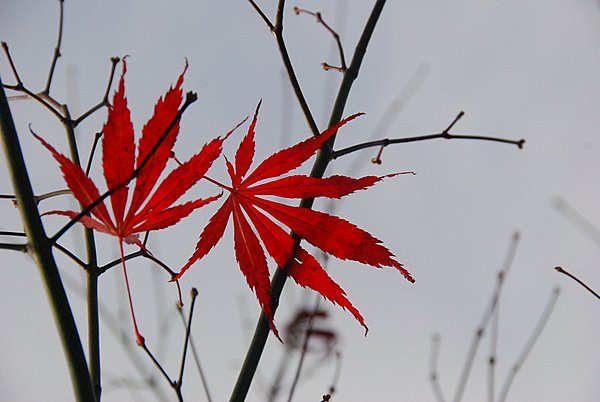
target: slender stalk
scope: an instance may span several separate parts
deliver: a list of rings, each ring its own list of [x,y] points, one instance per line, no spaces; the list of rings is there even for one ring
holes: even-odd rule
[[[84,227],[84,235],[87,259],[85,267],[87,276],[86,281],[87,292],[86,299],[87,303],[88,327],[88,345],[89,367],[90,373],[95,395],[97,401],[101,400],[101,370],[100,347],[100,333],[98,297],[98,282],[99,272],[95,240],[93,230]],[[72,120],[68,107],[64,104],[62,111],[64,118],[62,121],[66,133],[72,162],[81,167],[81,162],[74,130],[75,126]],[[85,205],[80,205],[80,209],[84,209]]]
[[[39,270],[49,301],[66,357],[76,399],[80,401],[95,401],[94,395],[85,356],[79,335],[67,296],[60,277],[57,266],[52,253],[52,244],[48,239],[43,227],[25,164],[24,159],[4,89],[0,79],[0,134],[9,170],[24,227],[29,241],[30,251]]]
[[[558,266],[554,269],[558,272],[564,274],[572,279],[578,283],[591,293],[597,298],[600,299],[600,295],[597,293],[582,281],[574,275],[570,273],[563,268],[559,266]]]
[[[42,93],[49,96],[52,81],[55,69],[58,59],[61,55],[60,51],[61,47],[63,31],[64,9],[64,0],[59,0],[60,5],[59,24],[57,38],[57,42],[55,47],[54,52],[49,71],[45,88]]]
[[[430,134],[418,136],[392,139],[384,139],[367,142],[355,145],[339,150],[332,152],[332,159],[336,159],[342,156],[364,149],[372,147],[385,147],[389,145],[403,143],[415,142],[436,139],[458,139],[475,140],[490,141],[510,144],[515,145],[521,149],[525,143],[525,139],[517,140],[513,140],[488,136],[457,134],[451,134],[447,132],[441,132],[443,133]]]
[[[357,45],[351,64],[345,73],[331,115],[329,125],[331,127],[340,121],[353,83],[357,76],[368,44],[386,0],[377,0]],[[267,340],[269,332],[268,318],[261,312],[254,334],[239,375],[230,398],[232,402],[245,400]],[[274,315],[279,303],[279,299],[287,278],[287,273],[290,263],[275,271],[271,284],[271,295],[272,311]],[[317,157],[311,173],[311,177],[323,177],[326,168],[330,161],[335,135],[323,148]],[[282,26],[284,1],[280,0],[277,12],[276,24],[274,29],[279,30],[278,45],[284,43],[282,35]],[[303,199],[300,203],[300,207],[311,208],[313,203],[313,199]],[[294,90],[298,99],[304,99],[299,87],[294,86]],[[289,73],[292,64],[285,64]],[[294,235],[295,240],[299,244],[300,239]],[[309,117],[304,109],[306,118],[310,121]],[[309,124],[311,128],[314,134],[313,125]]]
[[[194,361],[200,377],[205,393],[206,400],[209,402],[213,402],[211,396],[206,378],[200,362],[200,358],[195,346],[194,339],[190,333],[189,340],[190,346]],[[188,323],[187,325],[182,309],[178,309],[178,312],[184,326],[187,330]]]

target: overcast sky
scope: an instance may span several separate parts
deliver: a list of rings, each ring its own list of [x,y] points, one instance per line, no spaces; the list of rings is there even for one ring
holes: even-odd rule
[[[552,267],[561,265],[600,290],[599,242],[579,227],[572,210],[600,228],[600,112],[600,11],[596,1],[427,0],[386,4],[344,114],[367,113],[342,129],[336,143],[337,149],[375,138],[394,138],[441,132],[462,109],[465,113],[453,132],[527,140],[524,148],[490,142],[437,140],[387,147],[381,166],[368,163],[377,150],[365,150],[331,163],[327,174],[381,175],[410,169],[417,175],[396,177],[335,204],[335,213],[378,236],[417,279],[410,285],[393,269],[381,270],[350,262],[330,260],[329,271],[363,315],[370,330],[368,337],[349,313],[323,302],[331,317],[325,325],[337,332],[342,364],[334,401],[435,401],[428,377],[431,338],[436,331],[441,337],[438,375],[447,400],[452,400],[471,341],[492,292],[515,231],[521,235],[501,300],[496,388],[502,384],[538,320],[554,288],[560,285],[561,295],[542,335],[513,382],[508,401],[600,401],[599,301]],[[183,159],[198,151],[203,144],[233,127],[263,100],[257,129],[257,160],[310,135],[284,74],[276,44],[264,23],[245,0],[159,2],[134,1],[66,2],[62,51],[51,92],[77,116],[102,98],[112,57],[128,55],[127,94],[138,135],[156,101],[177,78],[187,58],[189,66],[183,89],[196,91],[200,98],[185,114],[176,150]],[[36,268],[28,256],[3,250],[0,288],[0,401],[73,400],[62,351]],[[180,281],[186,293],[192,285],[200,291],[192,333],[215,401],[228,399],[260,310],[235,262],[230,230],[223,241]],[[294,16],[293,5],[320,12],[339,33],[349,60],[373,1],[290,2],[285,15],[285,36],[300,82],[320,128],[324,130],[340,79],[339,73],[321,70],[320,62],[338,63],[333,40],[309,15]],[[57,36],[58,2],[0,0],[0,39],[8,43],[22,79],[32,90],[42,89]],[[172,374],[178,369],[182,330],[174,309],[177,292],[164,273],[144,260],[128,264],[142,333]],[[65,188],[58,168],[47,152],[28,135],[28,125],[66,154],[68,150],[61,124],[39,105],[23,100],[11,103],[36,194]],[[148,369],[138,371],[106,324],[102,328],[104,401],[152,400],[152,394],[124,387],[121,380],[138,380],[154,371],[140,350],[132,349]],[[204,225],[217,208],[213,205],[202,209],[178,226],[151,236],[150,250],[177,269],[187,260]],[[134,339],[125,309],[122,274],[118,267],[101,276],[101,299],[113,313],[119,314],[127,337]],[[284,349],[272,336],[248,400],[263,401]],[[329,388],[336,366],[330,359],[298,386],[296,401],[317,401]],[[73,284],[68,292],[85,341],[85,305],[78,294],[85,282],[82,270],[57,253],[63,278]],[[480,347],[463,401],[480,401],[487,397],[487,357],[489,340],[486,336]],[[276,321],[282,329],[299,306],[314,304],[315,295],[288,282]],[[107,115],[103,109],[80,125],[77,133],[84,156]],[[204,401],[201,384],[190,360],[183,389],[188,401]],[[0,205],[0,230],[22,230],[16,210],[9,201]],[[116,240],[99,234],[100,259],[106,263],[118,255]],[[42,210],[75,207],[71,199],[63,196],[40,204]],[[81,231],[77,228],[64,244],[82,255]],[[0,73],[4,83],[15,83],[4,55],[0,56]],[[0,194],[13,193],[3,162],[0,169]],[[61,217],[45,217],[49,234],[66,222]],[[268,17],[274,15],[276,1],[259,1]],[[231,159],[238,143],[229,140],[224,151]],[[95,164],[92,175],[102,184],[100,163]],[[390,105],[397,105],[384,124],[379,124]],[[225,178],[221,159],[213,175]],[[556,208],[558,199],[570,205],[566,211]],[[170,400],[172,391],[156,377]],[[329,202],[317,201],[316,209],[328,208]]]

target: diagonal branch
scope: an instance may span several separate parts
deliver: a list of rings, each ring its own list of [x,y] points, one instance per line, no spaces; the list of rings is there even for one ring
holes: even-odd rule
[[[559,266],[558,266],[554,269],[558,272],[564,274],[574,280],[599,299],[600,299],[600,295],[593,290],[587,285],[582,281],[574,275],[570,273],[563,268]]]
[[[90,213],[93,209],[118,190],[128,185],[131,181],[135,179],[139,173],[149,161],[160,146],[164,141],[170,131],[179,121],[184,112],[191,104],[197,100],[197,94],[191,91],[186,94],[185,102],[169,125],[159,139],[139,165],[128,178],[118,185],[108,190],[97,199],[81,211],[78,215],[73,218],[49,240],[53,243],[55,242],[64,234],[76,223],[82,218]]]
[[[304,13],[314,16],[316,19],[317,23],[319,23],[333,36],[338,48],[338,50],[340,57],[340,67],[333,66],[325,62],[322,63],[323,70],[333,69],[343,73],[347,70],[347,67],[344,53],[339,34],[329,25],[325,22],[320,12],[314,12],[304,9],[298,7],[294,7],[293,10],[296,15]]]
[[[285,6],[285,0],[279,0],[276,16],[275,24],[271,23],[259,6],[252,0],[248,0],[253,7],[261,17],[275,37],[285,69],[301,108],[312,133],[316,137],[320,132],[309,107],[300,85],[291,61],[283,35],[283,14]]]

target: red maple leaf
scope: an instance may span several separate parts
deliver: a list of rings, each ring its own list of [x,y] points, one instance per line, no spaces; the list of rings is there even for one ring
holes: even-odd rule
[[[346,220],[314,210],[286,205],[266,199],[261,196],[276,196],[290,198],[326,197],[338,198],[368,187],[379,181],[384,177],[370,176],[358,178],[343,176],[333,176],[326,178],[314,178],[303,175],[295,175],[277,178],[303,164],[342,126],[361,114],[352,115],[319,135],[311,138],[271,155],[248,174],[255,152],[255,130],[260,103],[251,124],[235,155],[235,164],[225,160],[232,185],[228,186],[206,178],[231,193],[200,234],[195,251],[176,277],[176,280],[194,263],[205,256],[220,241],[231,215],[233,220],[234,244],[236,258],[250,288],[254,291],[274,333],[278,336],[273,320],[271,304],[269,273],[264,248],[281,269],[289,263],[288,275],[301,286],[313,289],[334,303],[350,311],[359,322],[368,330],[360,313],[351,303],[340,286],[331,279],[316,259],[303,248],[297,245],[293,237],[272,219],[286,226],[307,242],[329,254],[344,260],[353,260],[376,267],[396,267],[410,282],[414,281],[410,274],[376,238]]]
[[[123,252],[123,243],[135,244],[146,249],[138,237],[139,233],[166,228],[176,223],[196,209],[216,199],[221,195],[174,205],[197,181],[201,179],[221,152],[224,139],[229,135],[212,140],[198,153],[169,173],[152,193],[160,177],[164,171],[179,133],[179,121],[168,131],[169,127],[176,118],[182,101],[182,84],[187,65],[175,84],[155,105],[154,114],[145,125],[138,146],[137,159],[135,153],[134,132],[125,95],[124,77],[127,69],[124,61],[118,89],[108,110],[108,117],[103,129],[102,145],[103,149],[102,159],[103,173],[109,190],[118,189],[110,195],[111,215],[106,204],[102,201],[90,211],[90,215],[82,217],[79,222],[89,228],[115,236],[119,239],[119,248],[137,342],[143,343],[135,318]],[[80,167],[41,138],[34,134],[39,141],[50,151],[59,164],[68,188],[83,207],[89,206],[100,198],[100,192],[95,184]],[[79,213],[74,211],[51,211],[46,214],[57,214],[75,218]],[[129,196],[129,183],[135,175],[133,194]]]

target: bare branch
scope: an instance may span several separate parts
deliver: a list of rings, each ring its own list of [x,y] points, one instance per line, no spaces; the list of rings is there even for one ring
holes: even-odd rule
[[[582,281],[574,275],[570,273],[563,268],[559,266],[558,266],[554,269],[558,272],[566,275],[572,279],[574,280],[599,299],[600,299],[600,295],[593,290],[587,285]]]
[[[84,113],[79,117],[73,121],[73,127],[75,127],[81,123],[85,119],[98,110],[103,107],[109,105],[109,99],[108,101],[110,91],[114,77],[117,65],[121,58],[115,57],[111,57],[111,64],[112,64],[108,82],[104,95],[101,101],[97,104]]]
[[[54,72],[58,58],[61,56],[60,50],[61,48],[63,30],[64,10],[64,0],[59,0],[60,6],[59,23],[58,32],[57,43],[54,50],[54,54],[51,63],[45,88],[42,92],[42,94],[49,95]]]
[[[339,34],[329,25],[325,22],[320,12],[314,12],[304,9],[298,7],[294,7],[293,10],[296,15],[300,15],[301,13],[305,13],[314,16],[318,24],[319,22],[335,39],[340,57],[341,67],[333,66],[325,62],[322,63],[322,66],[325,71],[332,69],[344,73],[347,69],[347,67],[343,47],[341,43]]]
[[[256,4],[254,0],[248,0],[249,2],[255,10],[263,20],[270,30],[272,31],[274,30],[274,26],[273,24],[258,5]]]
[[[457,134],[450,134],[449,131],[464,114],[464,112],[460,112],[450,125],[443,131],[439,133],[410,137],[391,139],[384,139],[366,142],[332,152],[332,159],[336,159],[342,156],[364,149],[372,147],[381,147],[381,148],[377,157],[373,159],[373,163],[381,163],[380,157],[383,149],[389,145],[402,143],[415,142],[441,138],[444,139],[456,139],[479,140],[505,143],[515,145],[520,149],[522,149],[526,139],[512,140],[503,138],[477,135]]]
[[[205,393],[208,402],[212,402],[212,399],[209,390],[208,384],[206,379],[201,365],[200,360],[192,335],[190,333],[189,340],[191,349],[194,361],[200,377]],[[184,317],[182,309],[178,309],[179,315],[181,319],[186,330],[188,326]]]
[[[28,248],[27,244],[20,244],[4,243],[0,243],[0,249],[10,250],[24,252],[22,253],[26,253],[28,252]]]

